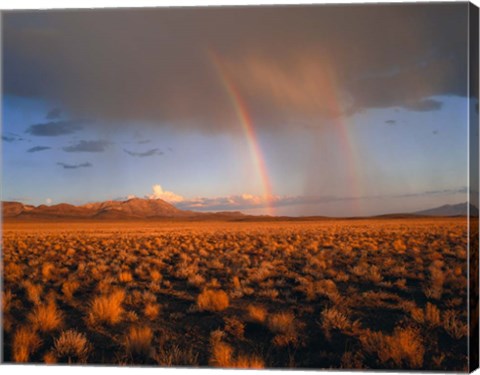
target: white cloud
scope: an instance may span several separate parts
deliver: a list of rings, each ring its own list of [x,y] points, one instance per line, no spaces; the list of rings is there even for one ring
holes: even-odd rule
[[[51,205],[53,201],[51,198],[47,198],[45,201],[47,205]]]
[[[180,195],[176,194],[172,192],[163,190],[162,186],[158,184],[152,186],[153,192],[154,193],[146,197],[149,199],[161,199],[168,202],[173,203],[178,203],[184,201],[184,198]]]
[[[267,207],[276,203],[279,203],[283,200],[289,198],[275,196],[265,197],[263,196],[244,193],[245,194],[220,197],[207,198],[205,197],[199,197],[191,199],[186,199],[178,203],[181,203],[177,206],[182,209],[217,210],[239,210],[249,208],[254,208]]]

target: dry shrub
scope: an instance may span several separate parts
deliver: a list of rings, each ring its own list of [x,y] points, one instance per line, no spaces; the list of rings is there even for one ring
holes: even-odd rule
[[[402,253],[406,251],[407,247],[402,239],[398,239],[393,242],[393,246],[394,250],[398,253]]]
[[[143,327],[131,327],[128,334],[125,336],[124,344],[127,355],[134,359],[142,358],[145,359],[149,357],[151,353],[151,344],[153,337],[153,333],[150,327],[145,326]]]
[[[410,309],[410,313],[413,320],[418,323],[424,323],[425,319],[425,317],[424,310],[421,308],[415,306]]]
[[[52,272],[55,268],[55,265],[51,263],[44,263],[42,267],[42,273],[43,281],[47,282],[48,281],[50,280],[52,276]]]
[[[144,315],[151,320],[155,319],[158,315],[160,311],[160,307],[158,304],[154,303],[147,303],[145,306],[144,311]]]
[[[429,272],[430,274],[428,286],[425,289],[425,294],[427,298],[441,299],[443,292],[443,288],[445,280],[445,276],[444,272],[442,268],[444,264],[444,262],[440,260],[435,260],[429,268]]]
[[[124,310],[122,304],[125,297],[125,293],[124,290],[118,289],[107,295],[102,295],[94,298],[90,305],[90,309],[88,315],[88,320],[90,324],[105,323],[111,325],[117,324],[121,321]]]
[[[328,308],[323,310],[321,314],[321,325],[326,337],[330,339],[330,330],[335,329],[342,331],[350,331],[352,327],[352,324],[350,320],[346,315],[335,308]]]
[[[353,352],[348,351],[343,354],[341,359],[340,368],[345,369],[362,369],[364,368],[363,359],[361,352],[357,352],[353,353]]]
[[[263,360],[257,356],[243,355],[239,355],[236,359],[233,367],[239,368],[250,369],[261,369],[265,368],[265,364]]]
[[[195,353],[192,348],[186,348],[183,344],[181,348],[179,345],[172,345],[168,346],[165,346],[159,349],[159,350],[154,356],[155,361],[161,366],[165,366],[169,367],[174,366],[198,366],[198,353]]]
[[[253,368],[260,369],[265,367],[264,361],[260,358],[256,356],[251,356],[243,354],[236,356],[234,354],[234,350],[231,345],[221,341],[223,335],[221,331],[212,332],[210,341],[211,347],[211,356],[209,362],[211,366],[226,368]]]
[[[3,276],[5,281],[8,282],[13,282],[11,283],[17,282],[23,279],[23,268],[19,265],[15,263],[9,263],[7,264],[6,264],[3,270]]]
[[[234,367],[233,358],[233,348],[229,345],[221,341],[214,341],[211,345],[211,352],[210,365],[217,367]]]
[[[13,294],[10,290],[8,290],[2,292],[2,310],[4,314],[8,312],[12,306]]]
[[[267,311],[263,306],[255,305],[249,305],[247,309],[248,315],[249,320],[250,320],[257,323],[261,323],[265,322],[267,315]]]
[[[150,273],[150,277],[153,282],[158,282],[162,280],[162,275],[159,271],[155,270],[152,270]]]
[[[225,331],[240,340],[244,339],[244,331],[245,327],[244,323],[239,320],[238,318],[234,317],[226,317],[224,318],[225,326]]]
[[[63,283],[62,288],[62,292],[67,299],[68,300],[73,300],[74,293],[75,293],[80,286],[79,282],[75,280],[68,280]]]
[[[468,334],[468,325],[462,322],[458,318],[457,313],[453,310],[448,310],[443,313],[443,326],[445,330],[452,338],[456,339],[460,339]]]
[[[27,299],[34,304],[39,304],[41,299],[42,291],[43,293],[43,288],[41,285],[35,284],[28,280],[23,283],[27,296]]]
[[[60,327],[62,323],[63,319],[63,314],[58,308],[54,300],[50,299],[46,304],[40,304],[36,305],[32,312],[28,316],[29,321],[32,323],[33,327],[41,331],[45,332],[52,331]]]
[[[294,325],[294,321],[295,317],[291,312],[282,312],[278,313],[274,313],[269,316],[267,323],[268,328],[274,333],[279,334],[285,334],[290,332],[295,329]]]
[[[396,368],[421,368],[423,364],[425,349],[418,331],[410,327],[404,328],[396,327],[392,335],[385,335],[380,332],[372,332],[368,330],[359,338],[363,345],[363,349],[367,352],[376,354],[380,360],[384,365],[388,365],[391,360]]]
[[[224,291],[220,290],[210,290],[206,289],[198,295],[197,301],[197,305],[200,310],[213,311],[222,311],[226,309],[229,305],[229,300],[228,296]]]
[[[16,362],[28,362],[31,356],[40,346],[42,342],[40,338],[32,327],[28,326],[19,328],[15,333],[13,338],[12,353],[13,360]]]
[[[132,281],[133,280],[133,276],[132,276],[131,272],[125,271],[119,274],[118,278],[121,283],[127,283]]]
[[[279,313],[274,313],[270,315],[267,321],[267,325],[271,332],[275,334],[275,335],[272,341],[274,345],[283,347],[288,345],[297,343],[297,338],[296,325],[295,318],[293,314],[289,312],[283,312]]]
[[[233,288],[239,290],[241,289],[241,284],[239,279],[238,276],[234,276],[232,279]]]
[[[432,327],[435,327],[440,325],[440,312],[436,305],[434,305],[428,302],[425,308],[425,322]]]
[[[58,362],[77,363],[87,363],[88,355],[91,349],[90,345],[85,335],[85,334],[72,330],[62,331],[60,336],[54,343],[53,354]]]
[[[48,351],[50,352],[45,353],[43,357],[43,360],[45,364],[55,364],[57,363],[57,359],[55,355],[52,351]]]

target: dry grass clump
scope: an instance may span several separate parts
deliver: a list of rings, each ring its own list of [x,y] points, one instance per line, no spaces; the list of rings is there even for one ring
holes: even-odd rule
[[[3,314],[8,313],[13,304],[13,293],[9,290],[6,291],[2,291],[2,299],[1,297],[2,308]]]
[[[42,342],[40,338],[33,327],[27,326],[25,327],[20,327],[15,333],[13,338],[12,351],[12,357],[15,362],[28,362],[31,356],[40,346]]]
[[[185,347],[185,345],[177,345],[173,345],[163,346],[155,353],[153,357],[157,363],[161,366],[198,366],[198,352],[196,352],[190,347]]]
[[[229,305],[229,300],[228,296],[224,291],[220,290],[212,290],[206,289],[198,295],[197,300],[197,305],[200,311],[209,311],[216,312],[225,310]]]
[[[268,318],[267,325],[270,330],[274,333],[280,334],[284,334],[290,332],[294,329],[294,322],[295,316],[290,312],[281,312],[279,313],[272,313]]]
[[[129,331],[124,340],[124,344],[126,352],[129,357],[133,359],[145,359],[149,357],[152,353],[152,349],[151,345],[153,337],[153,333],[150,327],[146,326],[141,327],[131,327]]]
[[[435,260],[429,268],[430,276],[428,285],[425,288],[425,293],[426,297],[435,299],[439,300],[442,296],[445,279],[445,274],[443,270],[444,262],[440,260]]]
[[[74,299],[74,294],[78,289],[80,287],[80,283],[76,280],[68,280],[63,283],[62,288],[62,292],[66,298],[66,299],[70,301]]]
[[[28,316],[28,319],[31,323],[34,328],[41,331],[45,332],[52,331],[58,329],[62,325],[63,319],[63,314],[58,308],[54,300],[52,299],[46,303],[36,305],[33,310]]]
[[[23,276],[23,268],[18,264],[12,262],[6,263],[8,262],[4,262],[3,275],[5,282],[9,282],[14,283],[19,281],[22,280]]]
[[[62,332],[59,338],[55,339],[52,354],[56,361],[70,363],[86,363],[88,358],[89,352],[91,351],[91,347],[84,333],[81,333],[71,329]]]
[[[24,286],[27,297],[27,298],[31,303],[36,304],[40,303],[42,294],[43,292],[43,287],[38,284],[34,284],[28,280],[24,282],[23,283],[23,287]]]
[[[128,283],[132,281],[133,279],[132,273],[127,271],[123,271],[125,272],[120,272],[118,278],[121,283]]]
[[[359,321],[352,322],[344,313],[333,307],[332,308],[328,308],[322,311],[321,316],[321,321],[320,323],[326,337],[330,339],[332,330],[338,330],[345,333],[350,334],[357,330],[359,326]]]
[[[212,366],[224,368],[243,368],[260,369],[265,367],[264,361],[260,358],[256,356],[244,355],[246,354],[235,355],[233,347],[221,340],[222,336],[221,331],[212,332],[210,343],[211,343],[211,354],[209,362]]]
[[[456,311],[452,310],[448,310],[443,313],[443,326],[446,332],[453,338],[458,340],[468,335],[468,325],[464,323],[459,319]]]
[[[425,312],[424,316],[425,318],[425,322],[432,327],[436,327],[440,325],[441,321],[440,315],[440,311],[437,307],[437,306],[428,302],[425,308]]]
[[[267,311],[263,306],[257,305],[252,305],[252,304],[248,306],[247,311],[248,315],[248,319],[254,322],[259,323],[264,323],[267,317]]]
[[[42,267],[42,274],[43,280],[44,282],[48,282],[52,277],[52,273],[55,268],[55,265],[51,263],[44,263]]]
[[[235,317],[226,317],[224,318],[225,326],[225,332],[229,333],[230,334],[234,337],[240,340],[244,340],[244,336],[245,324],[237,318]]]
[[[418,331],[413,328],[401,328],[397,327],[392,335],[385,335],[380,332],[372,332],[367,330],[360,338],[364,350],[369,353],[373,353],[377,355],[382,364],[386,365],[390,365],[390,367],[420,369],[423,365],[425,348]]]
[[[109,325],[114,325],[118,323],[122,320],[122,316],[124,312],[124,309],[122,305],[125,297],[125,291],[121,289],[118,289],[107,295],[96,296],[91,303],[88,314],[88,322],[93,325],[98,324],[105,323]]]
[[[144,315],[149,319],[151,320],[156,319],[160,311],[160,307],[158,304],[154,303],[147,303],[144,308]]]

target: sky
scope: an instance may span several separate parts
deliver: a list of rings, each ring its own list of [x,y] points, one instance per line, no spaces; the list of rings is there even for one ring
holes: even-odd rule
[[[439,3],[431,4],[337,5],[259,7],[161,8],[156,9],[4,12],[3,17],[2,165],[2,199],[36,205],[66,202],[74,204],[135,197],[167,200],[180,208],[207,211],[234,210],[252,214],[354,216],[414,211],[467,200],[468,119],[475,106],[468,106],[467,3]]]

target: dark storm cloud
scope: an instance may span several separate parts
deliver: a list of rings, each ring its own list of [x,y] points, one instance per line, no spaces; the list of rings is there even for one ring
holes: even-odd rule
[[[120,124],[134,120],[187,131],[195,126],[209,132],[223,131],[239,123],[224,84],[227,79],[243,98],[258,126],[279,126],[288,119],[309,118],[331,119],[343,113],[351,114],[371,108],[401,107],[413,110],[438,110],[440,105],[432,97],[444,95],[467,96],[467,37],[468,3],[389,4],[385,5],[336,5],[285,7],[162,8],[154,9],[4,12],[4,94],[33,97],[61,104],[65,111],[80,117],[97,118],[103,124]],[[51,135],[65,134],[65,128],[56,129],[39,126],[30,130],[32,134]]]
[[[61,166],[65,169],[75,169],[88,167],[92,167],[92,164],[88,162],[77,164],[68,164],[60,162],[58,162],[57,165]]]
[[[35,124],[29,126],[25,132],[37,136],[58,136],[72,134],[82,129],[86,121],[80,120],[70,120],[66,121],[53,121],[45,123]]]
[[[164,153],[160,150],[158,148],[154,148],[144,152],[138,152],[130,151],[126,149],[124,149],[124,152],[131,156],[136,157],[147,157],[157,155],[163,155]]]
[[[48,112],[46,116],[46,119],[50,120],[59,118],[60,117],[62,112],[61,109],[57,108],[54,108]]]
[[[77,144],[71,146],[63,147],[64,152],[104,152],[106,148],[109,144],[109,142],[103,140],[91,141],[80,140]]]
[[[443,103],[436,100],[428,99],[424,99],[426,100],[422,100],[415,103],[408,104],[407,103],[406,108],[413,111],[424,112],[439,110],[442,108]]]
[[[51,149],[51,147],[43,146],[36,146],[27,150],[28,153],[33,153],[47,150]]]

